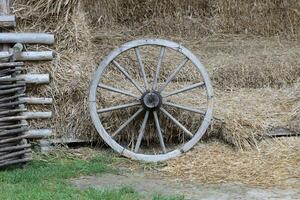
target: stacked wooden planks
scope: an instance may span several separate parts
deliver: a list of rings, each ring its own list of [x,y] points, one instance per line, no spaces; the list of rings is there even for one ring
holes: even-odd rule
[[[43,138],[52,135],[52,129],[36,129],[29,127],[27,120],[36,119],[47,119],[52,117],[52,112],[30,112],[26,109],[28,104],[52,104],[52,98],[30,97],[26,96],[26,86],[29,84],[47,84],[51,81],[49,74],[25,74],[24,61],[41,61],[52,60],[55,56],[52,51],[24,51],[24,46],[28,44],[44,44],[48,45],[54,43],[54,36],[51,34],[37,33],[0,33],[0,168],[10,166],[16,164],[24,164],[32,159],[31,152],[31,146],[29,140]],[[9,13],[11,5],[9,0],[0,0],[0,32],[6,31],[16,26],[15,17]]]

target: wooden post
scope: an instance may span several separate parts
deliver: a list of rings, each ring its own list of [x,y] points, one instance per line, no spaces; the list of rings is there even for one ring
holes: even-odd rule
[[[30,97],[22,97],[19,99],[27,103],[28,104],[34,104],[32,105],[39,104],[37,105],[41,104],[43,105],[46,104],[52,104],[53,100],[52,98],[46,98]]]
[[[0,0],[0,16],[9,16],[10,14],[10,10],[11,4],[10,0]],[[5,44],[3,45],[0,44],[0,50],[3,51],[7,51],[9,50],[9,46]],[[0,31],[1,33],[2,31],[2,30]]]
[[[53,34],[39,33],[0,33],[0,43],[14,43],[41,44],[53,44],[54,42],[54,36]]]

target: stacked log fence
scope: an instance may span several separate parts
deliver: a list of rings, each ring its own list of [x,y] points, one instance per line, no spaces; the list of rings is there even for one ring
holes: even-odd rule
[[[26,74],[24,69],[27,61],[45,61],[52,60],[55,55],[53,51],[24,51],[26,45],[35,44],[39,44],[50,45],[54,43],[54,37],[52,34],[38,33],[18,33],[6,32],[13,29],[16,25],[16,21],[15,16],[10,13],[11,4],[10,0],[0,0],[0,84],[0,168],[4,168],[13,165],[24,166],[28,161],[32,160],[31,140],[39,139],[51,136],[52,130],[48,128],[37,129],[29,126],[28,120],[43,119],[48,119],[52,117],[52,112],[34,112],[27,109],[27,105],[33,104],[43,105],[52,104],[52,98],[42,97],[35,97],[27,96],[27,86],[30,84],[40,85],[38,84],[47,84],[51,81],[49,74]]]

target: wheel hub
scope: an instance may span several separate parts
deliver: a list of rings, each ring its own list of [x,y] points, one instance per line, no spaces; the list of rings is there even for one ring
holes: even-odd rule
[[[146,110],[156,110],[161,106],[162,102],[162,96],[156,91],[147,91],[142,95],[141,100],[142,104]]]

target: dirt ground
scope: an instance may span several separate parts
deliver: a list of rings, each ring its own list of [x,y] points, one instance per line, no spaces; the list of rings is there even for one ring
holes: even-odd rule
[[[214,141],[205,143],[200,143],[189,153],[179,158],[163,163],[154,164],[140,163],[121,158],[116,158],[117,162],[114,165],[118,172],[117,174],[106,174],[90,176],[85,176],[71,180],[72,184],[77,187],[82,189],[91,187],[99,189],[112,188],[119,188],[125,186],[130,186],[140,193],[150,198],[153,194],[174,195],[182,195],[187,199],[193,200],[206,199],[300,199],[300,181],[299,160],[295,159],[292,155],[299,155],[299,147],[300,138],[294,137],[287,138],[267,139],[259,144],[257,149],[245,151],[235,150],[231,147]],[[196,155],[201,158],[182,164],[182,160],[190,159],[189,155]],[[98,154],[100,150],[93,150],[91,154]],[[176,166],[182,169],[172,169]],[[282,157],[283,153],[287,156]],[[82,151],[87,152],[87,150],[80,150]]]
[[[153,194],[174,195],[183,195],[188,200],[197,200],[201,199],[205,200],[220,199],[218,200],[237,199],[258,199],[262,200],[277,199],[300,199],[300,190],[294,189],[269,188],[248,186],[244,184],[238,183],[205,184],[197,183],[182,182],[175,179],[162,179],[157,174],[150,177],[143,173],[124,173],[117,175],[111,174],[107,174],[96,176],[87,176],[74,179],[71,181],[75,186],[81,189],[92,188],[100,189],[107,188],[119,188],[125,186],[129,186],[133,188],[138,192],[150,198]]]

